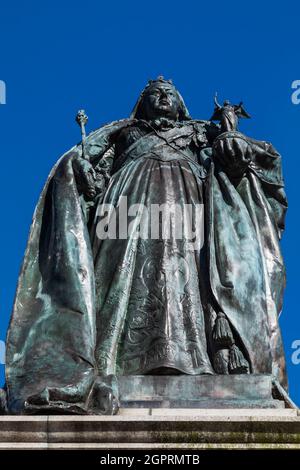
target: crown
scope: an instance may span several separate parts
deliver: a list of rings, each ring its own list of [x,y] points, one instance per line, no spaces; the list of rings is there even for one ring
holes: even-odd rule
[[[166,80],[168,79],[166,79],[161,75],[159,76],[154,80],[149,80],[147,86],[147,87],[157,83],[165,83],[173,85],[172,79]]]

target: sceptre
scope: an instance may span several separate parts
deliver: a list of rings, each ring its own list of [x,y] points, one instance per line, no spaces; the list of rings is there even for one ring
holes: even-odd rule
[[[88,117],[83,109],[82,109],[78,111],[78,112],[75,119],[79,126],[80,126],[81,130],[82,144],[81,142],[82,150],[82,157],[87,160],[89,160],[87,155],[86,154],[85,150],[86,138],[86,131],[85,126],[88,120]]]

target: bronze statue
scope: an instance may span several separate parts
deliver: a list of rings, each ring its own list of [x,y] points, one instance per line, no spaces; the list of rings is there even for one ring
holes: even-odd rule
[[[60,158],[51,172],[36,208],[18,286],[7,342],[6,388],[9,413],[69,412],[74,413],[113,413],[117,411],[117,377],[125,375],[271,374],[286,388],[285,360],[278,321],[285,282],[285,270],[279,246],[287,204],[282,176],[280,155],[270,143],[257,141],[236,131],[237,115],[247,116],[242,106],[218,105],[212,119],[221,119],[221,127],[210,121],[192,119],[181,96],[171,81],[159,77],[147,84],[129,118],[111,123],[85,136],[85,116],[82,112],[77,119],[82,129],[83,141]],[[174,236],[177,221],[191,223],[192,230],[180,237]],[[166,219],[174,214],[174,208],[181,213],[175,224],[170,217],[169,233],[164,224]],[[186,208],[203,210],[202,216],[187,217]],[[151,211],[161,207],[158,217]],[[129,224],[124,230],[123,215]]]

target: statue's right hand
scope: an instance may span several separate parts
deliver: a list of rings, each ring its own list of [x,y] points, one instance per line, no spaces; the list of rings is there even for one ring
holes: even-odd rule
[[[73,161],[73,167],[76,179],[78,189],[80,193],[87,197],[87,199],[93,199],[96,195],[95,183],[96,181],[96,174],[94,169],[90,162],[80,156],[76,156]]]

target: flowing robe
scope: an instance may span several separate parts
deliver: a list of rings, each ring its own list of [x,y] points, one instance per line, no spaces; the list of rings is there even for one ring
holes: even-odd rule
[[[271,373],[286,385],[284,356],[278,320],[281,309],[285,275],[279,244],[287,204],[283,187],[280,157],[270,144],[247,138],[252,150],[252,159],[248,169],[238,178],[231,176],[231,167],[223,168],[212,154],[209,122],[189,121],[166,131],[160,142],[156,135],[138,136],[136,146],[125,148],[115,156],[112,166],[112,176],[102,202],[115,204],[125,195],[131,203],[161,204],[170,201],[180,204],[204,204],[204,243],[190,250],[185,240],[162,241],[131,238],[118,240],[99,240],[97,236],[97,216],[87,226],[83,198],[79,193],[72,161],[80,154],[80,146],[75,147],[61,158],[50,174],[36,209],[20,277],[7,341],[6,382],[10,413],[20,413],[29,397],[46,389],[60,399],[85,411],[87,397],[96,376],[109,373],[122,374],[149,373],[166,366],[187,374],[214,373],[212,330],[218,311],[222,311],[228,320],[236,341],[249,365],[249,373]],[[96,171],[111,145],[114,138],[135,123],[125,120],[101,128],[88,136],[87,149]],[[142,152],[143,142],[148,142]]]

